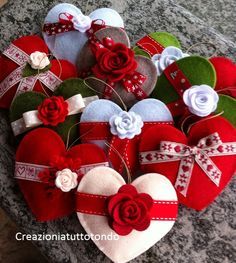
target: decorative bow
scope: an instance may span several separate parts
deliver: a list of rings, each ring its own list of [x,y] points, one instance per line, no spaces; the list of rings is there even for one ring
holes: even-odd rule
[[[140,160],[141,164],[161,163],[164,162],[180,161],[180,163],[177,178],[175,183],[175,187],[180,193],[186,197],[188,189],[189,184],[191,180],[192,172],[195,161],[199,166],[209,178],[216,186],[219,186],[222,173],[210,158],[212,156],[217,156],[236,155],[236,142],[222,143],[218,133],[217,132],[203,138],[198,142],[197,146],[193,146],[193,147],[179,143],[167,141],[161,141],[160,146],[160,150],[156,151],[144,152],[140,153]]]
[[[38,80],[48,88],[49,90],[54,91],[58,85],[62,83],[61,79],[58,78],[54,73],[49,70],[45,72],[39,74],[35,76],[32,76],[24,78],[22,76],[23,70],[25,66],[29,60],[29,55],[27,54],[22,50],[13,44],[12,44],[3,52],[3,56],[4,55],[14,62],[20,66],[16,68],[16,69],[1,82],[0,83],[0,98],[12,87],[18,83],[19,83],[15,96],[16,96],[21,93],[28,91],[32,91],[36,82]]]
[[[22,118],[19,119],[11,123],[11,125],[14,135],[16,136],[29,130],[35,127],[39,126],[44,123],[38,118],[38,110],[31,110],[33,111],[28,111],[24,113],[23,112]],[[77,114],[83,111],[84,108],[90,103],[95,100],[99,99],[97,95],[89,97],[83,98],[82,98],[81,94],[78,94],[73,96],[66,100],[66,101],[68,105],[68,112],[67,116]]]

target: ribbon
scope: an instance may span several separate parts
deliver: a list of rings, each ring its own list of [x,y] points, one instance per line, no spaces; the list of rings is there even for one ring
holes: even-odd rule
[[[41,179],[38,176],[38,174],[45,171],[46,170],[52,171],[56,171],[55,169],[49,166],[33,164],[30,163],[16,162],[15,167],[15,172],[14,177],[17,179],[25,180],[29,181],[33,181],[42,183]],[[81,167],[77,170],[75,171],[79,177],[81,177],[92,169],[96,167],[103,166],[107,167],[109,166],[108,162],[101,162],[103,163],[98,163],[85,165],[81,165]]]
[[[176,62],[174,62],[168,66],[163,72],[168,80],[175,90],[180,97],[180,99],[178,100],[167,104],[167,106],[171,112],[174,116],[182,114],[186,106],[183,101],[182,99],[184,91],[192,86],[192,85],[188,79],[184,74],[180,68],[178,66]]]
[[[151,57],[156,54],[161,54],[164,49],[164,46],[163,46],[158,42],[150,36],[148,35],[144,37],[137,42],[136,45],[142,49],[150,55],[150,57]]]
[[[43,123],[38,117],[38,112],[37,110],[34,110],[23,113],[22,118],[15,121],[11,123],[11,125],[14,135],[16,136],[29,130],[35,127],[42,125]],[[88,97],[83,99],[81,95],[82,94],[77,94],[66,100],[66,101],[68,105],[68,116],[77,114],[83,111],[84,108],[91,102],[95,100],[99,99],[98,96],[94,96]]]
[[[222,143],[219,135],[216,131],[215,133],[203,138],[198,142],[197,146],[193,146],[193,147],[179,143],[166,141],[161,141],[160,146],[160,150],[158,151],[140,152],[140,163],[145,165],[146,164],[163,163],[165,162],[180,161],[180,163],[177,178],[175,183],[175,187],[182,195],[186,197],[189,185],[191,180],[192,172],[195,163],[195,161],[198,165],[213,183],[218,187],[219,187],[221,177],[222,173],[214,163],[210,157],[215,156],[219,156],[236,155],[236,142]]]
[[[38,80],[44,84],[49,90],[54,91],[58,85],[62,83],[61,79],[58,78],[54,73],[49,70],[46,72],[41,73],[35,76],[25,77],[27,78],[22,78],[22,73],[25,66],[29,60],[29,55],[27,54],[22,50],[13,44],[12,44],[2,53],[11,60],[15,62],[15,63],[20,66],[18,67],[12,72],[1,82],[0,83],[0,98],[11,88],[18,83],[19,83],[15,95],[16,96],[19,94],[24,92],[33,90],[35,84]]]
[[[103,216],[108,216],[107,209],[107,200],[109,196],[100,195],[96,195],[87,193],[77,192],[76,195],[76,208],[77,212],[88,214],[98,215]],[[178,207],[178,202],[176,201],[154,200],[153,201],[153,206],[151,209],[150,213],[150,217],[152,220],[167,221],[175,221],[176,217],[177,217]]]
[[[124,78],[120,81],[119,81],[128,93],[133,93],[137,100],[141,100],[146,98],[148,97],[144,90],[143,90],[141,86],[145,82],[146,78],[144,75],[136,71],[134,71],[134,72],[130,74],[126,74]],[[90,46],[93,53],[96,53],[97,50],[102,48],[106,48],[107,46],[111,46],[115,43],[113,39],[109,37],[104,37],[103,39],[103,43],[97,39],[95,35],[93,34],[89,37],[90,42]],[[103,98],[108,99],[110,99],[113,93],[113,91],[117,82],[109,81],[107,81],[107,85],[105,87],[103,94]]]

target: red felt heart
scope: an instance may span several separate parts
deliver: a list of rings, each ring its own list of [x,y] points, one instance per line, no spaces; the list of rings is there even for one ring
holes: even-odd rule
[[[36,51],[45,52],[43,53],[49,54],[48,48],[45,42],[39,37],[35,35],[25,36],[13,41],[12,44],[20,49],[29,55]],[[65,60],[60,60],[52,59],[51,62],[51,66],[50,71],[63,81],[63,80],[77,76],[76,69],[74,65],[69,62]],[[16,69],[20,66],[4,55],[0,55],[0,83]],[[8,90],[0,99],[0,107],[5,108],[9,108],[10,104],[14,97],[19,83],[17,83]],[[45,86],[37,80],[34,86],[34,91],[40,92],[44,93]],[[47,90],[47,93],[50,93],[50,90]]]
[[[233,97],[236,98],[236,64],[228,58],[222,57],[214,57],[210,59],[210,61],[214,67],[216,72],[217,80],[215,88],[216,92],[217,91],[221,90],[219,94],[225,94]],[[225,89],[224,91],[222,90]]]
[[[191,146],[195,146],[198,144],[199,140],[216,132],[218,133],[223,143],[230,142],[236,142],[236,130],[227,120],[221,117],[217,117],[199,122],[193,125],[189,132],[188,137],[177,129],[171,126],[158,125],[151,128],[143,134],[139,150],[142,152],[154,151],[159,150],[161,140],[162,141],[168,141],[180,143]],[[218,187],[212,182],[195,161],[191,178],[186,197],[179,192],[182,190],[180,185],[176,187],[180,203],[197,210],[200,210],[206,207],[218,196],[228,183],[236,170],[236,155],[228,155],[223,156],[211,156],[210,158],[222,173],[220,182]],[[164,174],[173,184],[175,184],[180,166],[180,161],[169,161],[169,162],[142,164],[141,168],[144,173],[151,172]],[[212,169],[211,165],[207,165],[207,171]],[[186,167],[182,167],[182,169],[187,169]],[[209,145],[212,142],[208,141]]]
[[[27,134],[22,140],[16,153],[16,162],[28,163],[33,164],[51,166],[49,165],[59,157],[69,157],[73,160],[80,160],[82,166],[87,165],[97,165],[106,162],[106,157],[102,149],[95,145],[91,144],[85,144],[77,145],[67,150],[62,140],[58,134],[51,130],[46,128],[39,128]],[[18,179],[19,185],[30,208],[38,221],[44,221],[51,220],[71,214],[75,209],[74,191],[67,192],[63,192],[55,186],[52,191],[52,194],[49,193],[47,184],[40,182]],[[22,174],[25,171],[21,170]]]

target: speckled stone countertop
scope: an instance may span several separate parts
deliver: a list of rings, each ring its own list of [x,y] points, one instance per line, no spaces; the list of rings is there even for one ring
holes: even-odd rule
[[[223,263],[235,262],[236,254],[235,246],[236,212],[235,200],[236,194],[236,184],[234,179],[212,205],[202,212],[196,212],[180,206],[178,220],[172,230],[163,239],[150,249],[132,262],[185,263],[195,262],[200,263]],[[204,22],[193,15],[187,10],[168,0],[120,0],[114,1],[103,0],[99,1],[88,1],[87,13],[98,7],[106,6],[115,8],[124,18],[126,28],[133,42],[147,33],[154,31],[167,31],[176,35],[180,40],[184,49],[195,43],[204,41],[214,43],[219,55],[226,55],[232,58],[236,58],[236,44],[222,34],[208,26]],[[25,203],[13,176],[14,166],[14,148],[13,141],[5,111],[0,111],[0,201],[3,208],[25,233],[79,233],[84,232],[78,221],[76,215],[49,223],[36,223]],[[0,49],[2,50],[9,44],[10,40],[29,33],[40,33],[40,26],[49,8],[61,1],[45,0],[38,1],[28,0],[11,0],[0,12]],[[92,242],[50,241],[38,241],[34,243],[48,257],[50,262],[105,262],[110,262],[96,247]],[[211,56],[212,52],[207,46],[200,46],[194,50],[206,56]],[[81,7],[85,12],[87,1],[68,1]]]

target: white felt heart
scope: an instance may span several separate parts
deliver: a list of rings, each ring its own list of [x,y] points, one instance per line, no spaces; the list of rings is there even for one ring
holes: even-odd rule
[[[175,223],[174,219],[169,221],[161,220],[151,220],[151,223],[147,229],[143,231],[138,231],[134,230],[129,234],[125,236],[121,236],[117,239],[109,240],[94,240],[94,242],[101,251],[114,262],[124,263],[136,257],[147,250],[169,232]],[[96,195],[110,196],[116,194],[120,187],[125,184],[125,182],[121,175],[111,168],[105,167],[97,167],[97,168],[90,170],[82,179],[77,190],[79,192]],[[159,174],[153,173],[140,176],[131,183],[137,189],[138,193],[145,193],[150,195],[153,200],[177,202],[177,198],[175,190],[169,180],[165,177]],[[77,212],[77,215],[81,224],[89,235],[108,235],[110,234],[117,235],[116,232],[111,229],[108,223],[108,218],[105,216]]]
[[[81,32],[77,30],[73,30],[75,31],[66,32],[53,35],[47,35],[47,33],[43,32],[44,39],[52,53],[59,59],[64,59],[69,61],[74,64],[77,62],[79,53],[84,46],[88,39],[86,32]],[[50,10],[45,19],[44,24],[53,23],[57,23],[59,20],[59,16],[62,14],[72,15],[76,19],[79,21],[81,19],[79,17],[83,15],[80,9],[75,6],[71,4],[66,3],[62,3],[55,6]],[[116,11],[109,8],[102,8],[96,10],[92,12],[89,16],[92,20],[103,20],[107,26],[113,26],[124,27],[123,21],[119,14]]]

